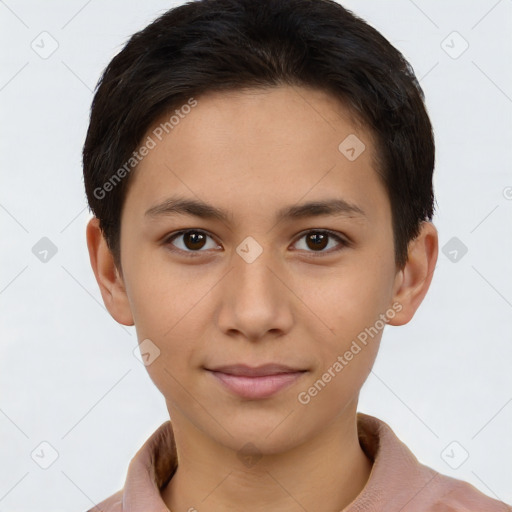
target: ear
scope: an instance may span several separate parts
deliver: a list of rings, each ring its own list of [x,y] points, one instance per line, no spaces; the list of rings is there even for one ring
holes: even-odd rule
[[[432,222],[423,221],[420,228],[420,233],[415,239],[410,241],[408,249],[408,260],[404,268],[397,273],[395,280],[393,301],[401,304],[402,308],[393,318],[388,320],[387,324],[397,326],[406,324],[410,321],[426,295],[431,283],[438,256],[438,232]]]
[[[105,305],[107,309],[112,316],[118,323],[129,326],[134,325],[134,322],[123,279],[114,263],[114,259],[100,228],[98,218],[94,217],[87,223],[86,233],[87,243],[91,266],[95,275]]]

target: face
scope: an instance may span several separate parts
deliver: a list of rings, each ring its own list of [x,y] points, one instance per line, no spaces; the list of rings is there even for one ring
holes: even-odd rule
[[[127,300],[140,342],[147,339],[161,352],[147,367],[150,377],[165,397],[172,421],[188,422],[218,442],[236,449],[250,440],[263,452],[274,453],[313,437],[326,425],[355,407],[359,391],[375,361],[385,316],[389,317],[401,275],[395,268],[390,203],[373,164],[373,144],[369,133],[352,122],[348,111],[330,95],[310,88],[284,87],[209,94],[196,98],[197,104],[183,113],[168,134],[157,127],[170,116],[163,117],[148,132],[156,144],[141,161],[132,178],[123,209],[121,224],[121,261]],[[272,382],[256,384],[248,390],[260,389],[259,397],[233,391],[211,370],[224,365],[260,366],[271,362],[300,370],[280,390],[271,392]],[[204,203],[208,206],[181,208],[175,199]],[[307,208],[305,204],[337,202],[338,208],[317,205]]]

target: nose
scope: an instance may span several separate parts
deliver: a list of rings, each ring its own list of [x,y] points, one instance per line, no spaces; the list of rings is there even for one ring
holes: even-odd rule
[[[291,329],[294,321],[294,310],[297,306],[298,299],[294,297],[287,281],[291,280],[284,267],[277,259],[272,257],[271,250],[266,250],[252,240],[245,246],[241,245],[233,256],[232,268],[224,278],[222,284],[222,296],[218,318],[219,328],[226,334],[233,336],[237,334],[249,340],[256,341],[269,336],[269,332],[274,337],[282,335]]]

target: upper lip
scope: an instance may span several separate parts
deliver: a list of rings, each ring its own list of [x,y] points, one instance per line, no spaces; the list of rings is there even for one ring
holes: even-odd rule
[[[208,370],[218,372],[239,376],[249,376],[253,377],[273,375],[284,373],[292,373],[303,372],[307,370],[294,368],[284,365],[271,363],[255,367],[252,367],[244,364],[226,365],[213,368],[207,368]]]

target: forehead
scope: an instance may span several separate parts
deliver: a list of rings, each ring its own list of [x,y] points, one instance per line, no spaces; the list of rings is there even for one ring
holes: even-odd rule
[[[366,210],[389,208],[385,191],[375,170],[373,142],[369,132],[356,122],[349,110],[334,97],[320,90],[293,86],[282,86],[273,88],[240,90],[229,92],[210,92],[193,99],[195,106],[185,108],[189,101],[160,117],[145,134],[154,141],[154,146],[136,167],[126,200],[133,206],[147,209],[173,195],[205,200],[211,204],[223,205],[226,210],[235,209],[255,215],[263,215],[263,209],[282,210],[282,206],[298,202],[302,198],[311,201],[339,197]]]

